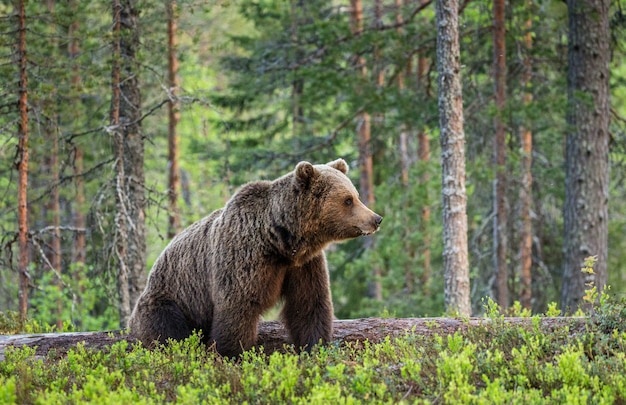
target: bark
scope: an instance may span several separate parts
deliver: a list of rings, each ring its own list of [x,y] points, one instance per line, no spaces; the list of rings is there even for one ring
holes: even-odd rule
[[[48,263],[51,267],[51,271],[55,272],[56,285],[60,293],[63,291],[63,282],[61,279],[61,245],[60,222],[59,188],[55,185],[51,191],[50,200],[46,207],[52,217],[51,222],[52,229],[50,239],[48,254]],[[49,124],[45,134],[52,139],[50,139],[52,150],[47,163],[51,173],[51,184],[58,184],[59,180],[58,153],[58,129]],[[57,303],[57,314],[56,325],[60,330],[63,325],[63,305],[60,299]]]
[[[609,64],[610,60],[609,31],[609,0],[568,0],[569,30],[568,59],[568,93],[565,196],[564,211],[564,263],[561,302],[562,311],[574,311],[579,307],[589,305],[582,300],[587,283],[593,283],[600,291],[607,282],[609,169],[608,161],[609,87]],[[583,274],[581,270],[585,257],[598,256],[594,274]]]
[[[177,202],[178,198],[178,191],[180,187],[180,182],[178,156],[178,140],[177,127],[180,117],[179,108],[180,104],[177,95],[179,88],[178,76],[177,41],[176,35],[177,31],[176,6],[176,0],[168,0],[167,4],[168,26],[168,82],[169,90],[168,117],[169,121],[168,132],[168,168],[169,172],[168,181],[168,198],[169,202],[168,223],[168,238],[171,239],[180,231],[180,216]]]
[[[506,101],[506,67],[505,24],[505,0],[494,0],[494,27],[493,31],[494,53],[494,71],[495,93],[496,115],[494,121],[495,132],[494,149],[495,172],[494,191],[493,257],[495,276],[494,294],[496,302],[503,310],[509,307],[508,275],[507,262],[508,243],[507,236],[508,211],[506,194],[507,190],[506,149],[506,129],[503,121]]]
[[[467,217],[466,210],[467,198],[465,184],[465,138],[463,124],[463,104],[460,74],[460,55],[458,29],[458,1],[436,1],[437,41],[437,62],[439,77],[439,93],[440,137],[442,161],[442,199],[443,227],[444,297],[447,312],[469,316],[471,309],[469,296],[470,290],[467,237]]]
[[[145,286],[147,276],[145,258],[146,253],[145,236],[145,198],[143,165],[144,159],[144,146],[139,118],[141,117],[141,99],[137,74],[137,65],[136,54],[139,46],[138,25],[139,12],[136,7],[136,0],[113,0],[113,58],[112,79],[111,130],[113,134],[116,157],[116,220],[115,252],[118,264],[118,287],[120,303],[119,310],[121,326],[125,327],[131,310]]]
[[[429,199],[427,192],[425,202],[421,209],[420,232],[422,236],[421,257],[422,272],[421,281],[422,285],[426,288],[423,292],[428,293],[428,287],[432,272],[430,246],[430,240],[431,242],[429,227],[431,212],[430,206],[427,203]],[[419,181],[428,190],[427,185],[430,180],[430,175],[426,169],[430,160],[430,142],[429,137],[426,131],[422,130],[418,134],[418,160],[424,169]]]
[[[428,204],[429,199],[427,194],[421,210],[420,232],[422,236],[421,261],[423,271],[421,279],[422,284],[425,288],[424,293],[429,294],[428,288],[430,277],[432,273],[430,246],[430,236],[429,227],[431,210]],[[418,131],[418,161],[423,169],[419,182],[428,189],[427,185],[431,179],[427,169],[430,161],[430,140],[427,132],[423,128]],[[425,84],[426,71],[428,64],[428,59],[426,56],[419,54],[417,65],[417,82],[419,89],[427,95],[429,90]]]
[[[27,198],[28,176],[29,145],[28,114],[28,87],[26,41],[26,31],[25,0],[20,0],[17,4],[18,36],[17,51],[19,70],[18,108],[20,115],[18,130],[18,145],[16,165],[18,172],[18,232],[19,254],[18,268],[19,276],[19,312],[21,321],[25,322],[27,317],[28,305],[29,273],[28,275],[29,257],[28,230],[28,209]]]
[[[136,56],[139,46],[139,29],[138,25],[139,11],[136,7],[137,0],[122,0],[121,23],[121,34],[120,38],[122,54],[122,73],[120,85],[120,120],[124,137],[125,190],[128,201],[128,215],[126,219],[128,230],[128,248],[127,263],[129,270],[129,289],[130,303],[132,308],[145,287],[147,277],[146,264],[145,217],[145,207],[144,144],[140,121],[141,113],[141,97],[138,76],[138,65]]]
[[[73,170],[75,191],[75,195],[74,199],[71,203],[72,215],[72,224],[75,229],[83,230],[86,229],[86,221],[84,211],[85,202],[84,181],[82,175],[84,168],[84,156],[82,147],[76,143],[73,148]],[[79,24],[79,20],[75,19],[69,27],[68,56],[72,64],[71,68],[72,72],[71,78],[72,90],[72,104],[76,106],[80,105],[80,98],[78,93],[81,83],[81,78],[78,63],[75,63],[75,59],[79,56],[80,50],[79,41],[77,35]],[[79,287],[79,294],[75,297],[79,303],[84,292],[83,284],[79,280],[84,276],[83,271],[86,258],[86,232],[80,231],[74,234],[71,257],[71,263],[74,264],[73,271],[73,276]],[[79,109],[74,109],[72,116],[74,120],[78,120],[81,113]],[[77,0],[73,0],[70,4],[74,11],[77,7]]]
[[[371,140],[371,121],[369,113],[363,111],[357,119],[358,148],[359,152],[359,169],[360,177],[359,186],[361,199],[368,207],[373,208],[375,202],[374,195],[373,172],[373,162]],[[352,33],[356,35],[360,34],[363,30],[363,8],[361,0],[351,0],[351,25]],[[382,286],[380,280],[381,275],[379,268],[375,267],[372,271],[373,280],[369,287],[369,296],[374,299],[380,301],[382,300]],[[357,63],[360,67],[360,74],[367,79],[367,71],[365,59],[359,56]],[[368,236],[363,238],[364,249],[368,250],[373,247],[373,238]]]
[[[63,282],[61,278],[61,249],[60,216],[59,189],[57,185],[59,184],[59,152],[58,131],[56,119],[58,113],[54,102],[56,90],[52,90],[48,100],[44,101],[44,109],[47,113],[46,115],[50,117],[44,126],[45,130],[45,135],[51,147],[51,153],[45,157],[45,165],[49,175],[49,184],[55,185],[51,190],[49,202],[46,205],[47,214],[43,221],[51,224],[51,230],[49,246],[47,250],[47,259],[56,280],[56,285],[61,295],[63,288]],[[63,306],[61,298],[57,302],[57,315],[56,324],[57,328],[62,329],[63,325]],[[47,10],[50,14],[54,14],[55,3],[51,0],[46,0]],[[57,43],[52,39],[50,45],[56,54]],[[51,37],[56,37],[54,25],[51,29]]]
[[[520,211],[519,215],[521,219],[520,235],[520,269],[519,273],[520,281],[520,303],[524,309],[532,309],[532,276],[531,272],[532,262],[532,223],[531,218],[532,196],[532,131],[526,127],[521,127],[520,132],[522,155],[521,161],[522,169],[522,182],[520,190]],[[530,56],[530,52],[532,48],[532,20],[530,17],[526,23],[526,32],[523,40],[525,49],[527,53],[524,59],[524,71],[522,83],[522,87],[526,89],[523,95],[523,104],[527,109],[532,101],[532,95],[528,89],[530,85],[532,74],[532,68]],[[532,5],[532,0],[528,0],[527,4]]]
[[[465,320],[450,318],[366,318],[351,320],[335,320],[333,324],[333,341],[340,344],[357,344],[365,342],[376,343],[383,341],[387,337],[401,337],[407,334],[419,336],[451,335],[457,332],[464,333],[472,328],[487,328],[493,323],[489,318],[472,318]],[[86,347],[96,350],[102,350],[119,341],[126,340],[132,343],[137,343],[134,338],[120,331],[111,332],[90,332],[56,333],[0,336],[0,361],[4,360],[4,353],[7,347],[15,346],[19,347],[23,346],[36,347],[36,356],[45,356],[49,353],[60,356],[83,341]],[[265,353],[269,354],[278,351],[286,351],[291,342],[286,330],[279,321],[270,321],[259,324],[258,346],[262,346]],[[584,333],[589,320],[583,317],[567,318],[563,317],[553,318],[539,318],[539,328],[546,334],[558,328],[568,327],[572,334]],[[528,328],[535,328],[533,318],[504,318],[504,324]]]

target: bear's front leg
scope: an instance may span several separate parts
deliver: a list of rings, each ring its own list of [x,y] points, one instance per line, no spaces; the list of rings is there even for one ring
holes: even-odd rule
[[[321,253],[300,268],[292,269],[288,272],[285,278],[282,291],[285,302],[282,314],[283,320],[295,345],[308,351],[319,342],[326,343],[330,341],[332,337],[333,309],[325,256]]]
[[[248,350],[256,344],[259,316],[243,307],[226,310],[222,310],[214,314],[212,329],[211,338],[215,343],[217,352],[224,357],[236,357],[244,351]]]

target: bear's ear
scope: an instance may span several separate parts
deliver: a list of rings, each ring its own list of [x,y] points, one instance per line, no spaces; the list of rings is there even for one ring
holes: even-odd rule
[[[332,167],[342,172],[342,173],[346,174],[348,173],[349,167],[345,161],[346,160],[344,160],[340,158],[331,162],[327,163],[327,165]]]
[[[318,175],[317,171],[311,163],[305,161],[301,161],[303,162],[298,163],[295,169],[295,176],[298,184],[304,187],[308,187],[313,179]]]

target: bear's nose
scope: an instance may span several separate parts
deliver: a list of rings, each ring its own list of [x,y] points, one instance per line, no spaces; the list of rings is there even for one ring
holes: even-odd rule
[[[381,223],[383,219],[383,217],[379,215],[376,215],[374,220],[376,225],[376,226],[380,226]]]

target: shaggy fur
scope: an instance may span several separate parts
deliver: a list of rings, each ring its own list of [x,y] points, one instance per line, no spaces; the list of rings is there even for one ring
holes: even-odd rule
[[[314,344],[331,340],[333,312],[326,261],[323,249],[330,243],[373,233],[378,229],[383,218],[370,210],[359,200],[357,191],[347,176],[348,166],[344,160],[339,159],[323,166],[301,161],[292,172],[273,181],[259,181],[246,184],[229,200],[226,206],[195,223],[175,237],[158,258],[151,271],[146,288],[134,308],[129,324],[131,333],[149,346],[169,338],[180,339],[187,337],[195,330],[202,330],[208,344],[215,342],[217,351],[224,356],[235,356],[255,345],[260,316],[282,298],[284,302],[282,318],[294,343],[299,347],[310,349]]]

